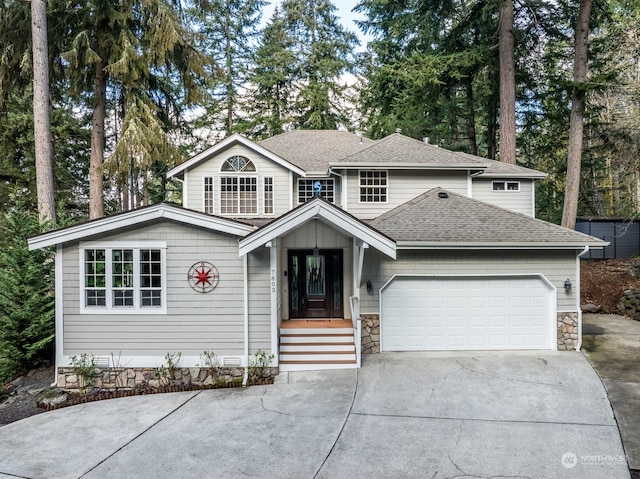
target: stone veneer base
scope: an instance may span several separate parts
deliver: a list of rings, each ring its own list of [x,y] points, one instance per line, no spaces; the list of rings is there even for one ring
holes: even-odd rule
[[[170,382],[168,377],[158,377],[156,368],[96,368],[93,377],[93,387],[103,389],[111,390],[127,388],[131,389],[143,384],[147,384],[151,387],[161,387],[170,384],[178,386],[185,385],[208,386],[220,381],[229,382],[242,378],[244,374],[244,368],[220,368],[216,371],[206,368],[196,367],[176,369],[174,379]],[[78,391],[82,381],[71,368],[57,368],[57,387],[69,391]],[[270,368],[264,377],[272,377],[278,374],[278,368]]]

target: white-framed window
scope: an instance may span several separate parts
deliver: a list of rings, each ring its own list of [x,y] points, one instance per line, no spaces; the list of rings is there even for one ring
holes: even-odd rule
[[[317,195],[318,191],[323,198],[331,203],[335,203],[335,184],[333,178],[322,178],[316,179],[298,178],[298,203],[301,204],[311,199]]]
[[[214,214],[214,181],[213,177],[203,177],[203,204],[204,206],[203,211],[208,214]]]
[[[265,177],[263,183],[264,192],[264,196],[263,211],[265,215],[272,215],[274,212],[274,201],[273,178],[271,177]]]
[[[221,173],[231,173],[232,175],[220,177],[220,214],[247,215],[256,215],[258,212],[258,194],[256,170],[255,166],[252,161],[242,156],[236,155],[226,160],[221,167]],[[249,172],[251,175],[244,175]]]
[[[385,170],[359,170],[359,199],[360,203],[384,203],[388,202],[388,172]]]
[[[520,181],[492,181],[492,191],[509,191],[516,192],[520,191]]]
[[[153,314],[166,313],[166,244],[162,242],[92,242],[81,244],[79,249],[81,274],[80,283],[80,309],[82,313],[115,314],[121,313],[132,314]]]

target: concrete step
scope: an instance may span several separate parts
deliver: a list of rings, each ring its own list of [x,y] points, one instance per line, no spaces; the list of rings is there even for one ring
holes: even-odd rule
[[[280,353],[291,352],[299,352],[303,351],[307,352],[322,351],[346,351],[355,352],[355,346],[353,341],[342,343],[328,342],[291,342],[281,343],[280,348]]]
[[[291,361],[299,362],[299,361],[316,363],[320,362],[331,361],[341,362],[356,361],[356,356],[355,351],[323,351],[305,352],[302,351],[298,352],[281,352],[280,357],[280,363]]]
[[[289,336],[294,335],[325,335],[329,336],[338,335],[353,335],[354,331],[353,328],[283,328],[279,330],[281,335],[285,335]]]
[[[280,335],[280,344],[303,343],[331,343],[335,344],[350,343],[354,342],[354,334],[342,335]]]

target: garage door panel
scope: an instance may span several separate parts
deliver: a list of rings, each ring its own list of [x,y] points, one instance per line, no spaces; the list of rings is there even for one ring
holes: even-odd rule
[[[384,351],[401,350],[513,349],[550,349],[552,345],[554,292],[542,279],[527,277],[450,277],[446,278],[430,277],[399,277],[386,286],[382,294],[382,347]]]

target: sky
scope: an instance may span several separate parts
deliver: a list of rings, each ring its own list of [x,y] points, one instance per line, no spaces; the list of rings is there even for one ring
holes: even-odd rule
[[[359,47],[357,47],[356,51],[364,51],[367,42],[371,38],[368,36],[364,36],[355,23],[355,20],[361,20],[365,18],[363,14],[352,12],[353,9],[360,0],[332,0],[337,9],[336,14],[340,19],[344,27],[357,35],[361,43]],[[265,25],[271,17],[277,3],[281,3],[271,1],[263,10],[262,21]]]

